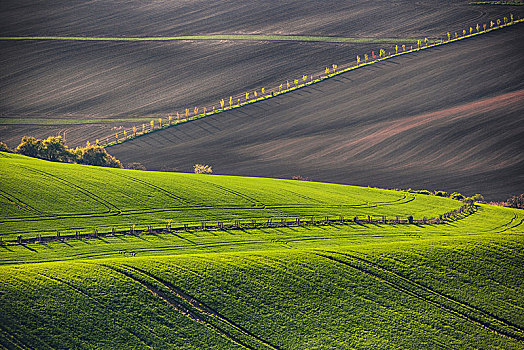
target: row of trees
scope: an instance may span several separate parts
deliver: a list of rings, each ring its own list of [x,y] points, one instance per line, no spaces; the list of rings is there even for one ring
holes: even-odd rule
[[[0,142],[0,151],[8,152],[12,152],[32,157],[53,161],[74,163],[99,166],[122,168],[121,162],[111,155],[102,147],[98,145],[88,145],[82,148],[78,147],[74,149],[69,149],[65,144],[64,139],[60,136],[53,136],[44,140],[33,137],[24,136],[20,144],[13,150],[9,149],[4,143]]]
[[[241,95],[224,99],[220,100],[217,105],[209,108],[203,107],[185,108],[185,112],[176,112],[176,117],[169,115],[165,121],[161,118],[150,121],[149,128],[146,129],[146,124],[142,124],[141,135],[169,125],[175,124],[193,117],[204,116],[208,113],[229,109],[257,99],[261,97],[272,96],[276,93],[280,93],[285,92],[293,87],[298,87],[302,83],[312,82],[315,79],[313,75],[303,75],[301,79],[288,80],[272,90],[266,91],[265,87],[258,91],[251,91]],[[362,63],[367,63],[376,59],[391,56],[392,51],[387,51],[379,48],[378,52],[372,51],[370,54],[366,53],[361,56],[356,55],[356,65],[358,66]],[[127,139],[136,137],[140,132],[136,126],[132,126],[132,132],[125,130],[121,133],[115,132],[115,139],[107,137],[105,140],[106,144],[113,142],[120,142]],[[504,17],[503,20],[498,19],[489,23],[489,29],[492,29],[496,26],[506,25],[515,23],[512,13],[508,17]],[[414,49],[413,44],[410,48],[404,44],[400,46],[396,44],[393,49],[395,54],[402,52],[410,51]],[[470,36],[475,31],[480,34],[481,29],[488,31],[488,23],[481,27],[478,23],[475,27],[469,27]],[[330,67],[326,67],[324,71],[325,76],[337,73],[338,65],[333,63]],[[426,37],[417,41],[417,48],[427,47],[430,43],[429,39]],[[453,38],[453,34],[447,32],[447,40],[449,41]],[[462,30],[462,36],[466,36],[468,29]],[[454,38],[458,38],[460,34],[455,31]],[[439,43],[444,43],[445,39],[441,39]],[[318,77],[322,75],[315,75]]]

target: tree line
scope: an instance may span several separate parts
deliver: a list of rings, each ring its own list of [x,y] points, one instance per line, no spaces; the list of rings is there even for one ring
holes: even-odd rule
[[[87,143],[86,147],[77,147],[74,149],[69,149],[65,143],[65,140],[60,136],[51,136],[44,140],[28,136],[24,136],[20,144],[12,151],[5,143],[0,142],[0,151],[21,154],[27,156],[51,161],[73,163],[89,165],[110,167],[119,168],[123,168],[122,163],[117,159],[106,151],[105,148],[98,145],[91,145]]]

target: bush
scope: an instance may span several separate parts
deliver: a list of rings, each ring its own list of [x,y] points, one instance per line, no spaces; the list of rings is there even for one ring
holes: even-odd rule
[[[118,168],[123,168],[121,162],[114,157],[107,153],[107,151],[102,146],[91,145],[84,148],[78,148],[74,150],[74,154],[76,155],[77,159],[76,158],[77,163],[82,164],[98,166],[102,166]]]
[[[312,181],[309,178],[300,176],[301,175],[295,175],[297,176],[293,176],[292,179],[292,180],[305,181]]]
[[[32,137],[24,136],[22,139],[21,143],[16,147],[15,152],[24,155],[31,157],[34,157],[41,158],[42,140]]]
[[[39,158],[54,161],[68,162],[69,161],[74,160],[74,155],[71,154],[64,142],[62,136],[50,137],[45,140],[42,140],[31,137],[24,136],[21,142],[14,151],[17,153],[22,154],[27,156]]]
[[[450,198],[457,200],[463,201],[466,197],[460,193],[456,192],[453,192],[450,196]]]
[[[126,167],[127,169],[136,170],[141,170],[143,171],[147,170],[145,166],[139,162],[131,162],[133,163],[129,163]]]
[[[1,142],[0,143],[0,152],[7,152],[11,153],[14,151],[10,149],[5,143]]]
[[[483,203],[485,202],[485,201],[484,197],[480,194],[476,194],[473,196],[469,198],[474,202]]]
[[[54,161],[67,162],[75,162],[82,164],[122,168],[122,165],[119,160],[112,156],[101,146],[92,146],[88,144],[86,148],[77,148],[73,150],[69,150],[61,136],[54,137],[50,137],[45,140],[37,139],[33,137],[24,136],[21,143],[16,147],[15,152],[28,156]]]
[[[430,191],[426,190],[417,190],[412,192],[425,195],[431,195],[432,193]]]
[[[513,196],[506,201],[506,206],[514,208],[524,209],[524,194],[520,194],[519,196]]]
[[[212,167],[208,165],[200,164],[195,164],[194,167],[194,173],[197,174],[212,174]]]
[[[435,191],[434,194],[435,196],[444,197],[448,197],[449,195],[449,193],[444,191]]]

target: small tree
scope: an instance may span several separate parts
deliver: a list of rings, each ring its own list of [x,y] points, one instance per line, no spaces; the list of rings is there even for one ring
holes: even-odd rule
[[[15,152],[21,154],[31,157],[39,157],[41,151],[42,145],[42,140],[37,139],[33,137],[24,136],[22,139],[21,143],[15,148]]]
[[[0,142],[0,152],[8,152],[10,153],[14,151],[10,149],[4,142]]]
[[[460,193],[456,192],[454,192],[450,195],[450,199],[451,198],[455,200],[459,200],[461,201],[465,199],[466,197]]]
[[[515,208],[524,209],[524,194],[522,194],[518,196],[513,196],[506,201],[506,205],[509,207]]]
[[[212,167],[208,165],[200,164],[195,164],[193,168],[194,168],[194,173],[197,174],[212,174]]]
[[[105,166],[109,167],[122,168],[121,162],[106,152],[105,148],[98,146],[91,146],[84,148],[77,148],[72,152],[77,155],[77,163],[82,164],[100,166]]]

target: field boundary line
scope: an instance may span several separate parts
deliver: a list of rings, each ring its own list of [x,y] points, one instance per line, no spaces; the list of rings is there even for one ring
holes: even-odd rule
[[[425,225],[445,225],[465,218],[477,212],[479,207],[474,204],[464,204],[458,209],[443,214],[436,218],[413,219],[409,217],[405,220],[397,216],[394,220],[390,217],[379,215],[359,215],[346,217],[342,215],[318,215],[252,218],[232,218],[225,220],[219,218],[213,221],[179,222],[172,226],[171,222],[165,223],[159,228],[159,223],[142,223],[143,228],[147,225],[147,229],[139,229],[133,224],[128,228],[116,231],[115,226],[120,228],[124,225],[106,225],[93,228],[91,233],[79,233],[88,228],[81,228],[74,234],[62,235],[57,231],[57,236],[41,236],[41,233],[49,232],[56,232],[46,230],[30,231],[34,233],[40,233],[37,237],[23,239],[20,233],[16,240],[2,240],[0,235],[0,245],[13,244],[28,244],[76,239],[95,238],[111,236],[118,236],[148,234],[161,234],[167,232],[182,232],[224,230],[238,230],[287,227],[345,225],[349,224],[364,225],[368,224],[383,225],[413,225],[421,227]],[[107,232],[99,232],[97,228],[112,228]]]
[[[199,109],[195,107],[193,117],[191,112],[192,108],[186,108],[185,113],[181,116],[176,111],[177,117],[173,122],[170,114],[167,121],[162,124],[162,118],[157,118],[160,122],[159,127],[155,128],[154,124],[156,119],[153,118],[151,122],[151,128],[140,132],[124,129],[124,138],[119,138],[117,132],[115,141],[109,142],[109,138],[114,139],[115,134],[109,135],[101,138],[102,142],[97,139],[95,143],[108,148],[143,136],[152,133],[210,116],[233,110],[244,106],[262,101],[295,91],[354,70],[397,57],[448,44],[485,34],[524,22],[524,19],[517,19],[503,24],[499,21],[497,25],[487,28],[480,32],[480,27],[476,33],[471,32],[467,34],[466,30],[463,30],[464,35],[453,38],[449,34],[447,42],[443,39],[439,42],[430,43],[428,39],[423,46],[420,39],[417,43],[418,47],[405,48],[405,44],[402,51],[398,52],[398,44],[396,48],[397,52],[386,54],[385,51],[378,56],[372,51],[372,58],[361,63],[359,57],[356,64],[346,63],[338,69],[338,65],[333,64],[333,72],[327,67],[325,73],[316,73],[312,75],[304,75],[302,78],[296,79],[287,80],[287,84],[283,90],[283,83],[277,87],[269,88],[266,92],[264,87],[260,89],[260,96],[257,95],[257,90],[245,92],[245,99],[243,94],[239,94],[234,96],[229,96],[229,107],[223,98],[219,106],[203,107],[203,113],[198,114]],[[252,93],[254,94],[254,98],[247,98]],[[365,57],[369,57],[366,52]],[[103,145],[103,141],[108,141],[104,144]]]

